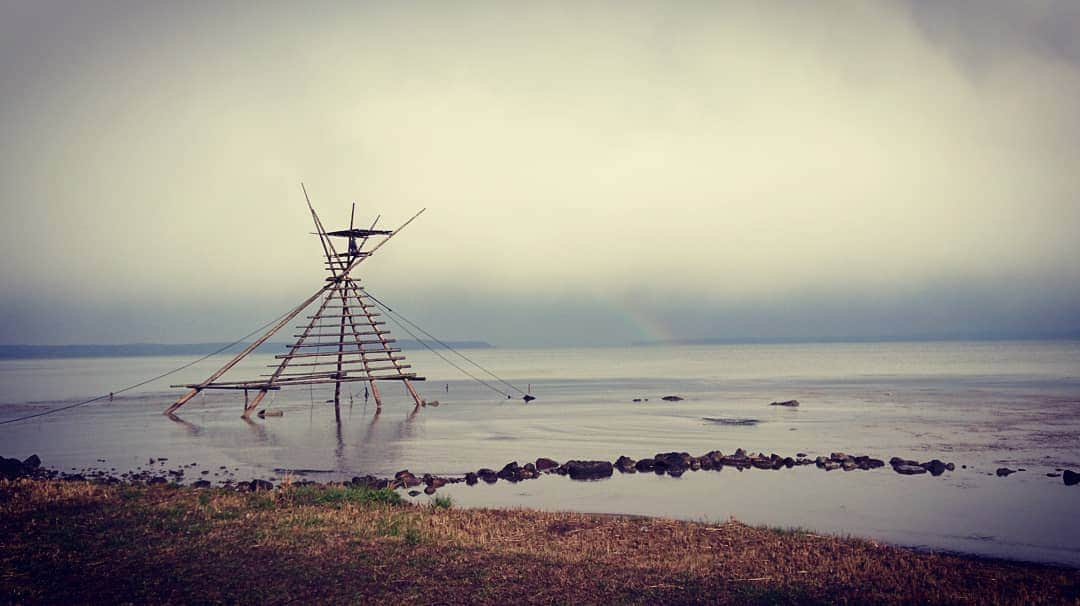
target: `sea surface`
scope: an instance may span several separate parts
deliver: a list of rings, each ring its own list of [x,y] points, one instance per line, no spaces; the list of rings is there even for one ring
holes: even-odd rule
[[[360,383],[350,385],[336,413],[328,390],[295,387],[268,395],[267,408],[284,412],[282,417],[242,420],[243,393],[214,391],[191,400],[173,421],[160,413],[184,391],[169,385],[201,381],[226,360],[216,358],[108,400],[0,428],[0,456],[39,455],[47,466],[65,471],[185,468],[185,481],[292,477],[326,481],[366,474],[389,475],[406,467],[416,473],[458,474],[484,467],[499,469],[509,461],[640,458],[671,450],[699,455],[711,450],[820,455],[833,452],[954,462],[957,469],[939,477],[898,475],[889,469],[826,472],[811,465],[775,471],[698,471],[676,478],[639,473],[586,482],[555,476],[513,484],[444,487],[457,506],[496,506],[626,513],[709,521],[736,519],[748,523],[864,537],[918,548],[1080,566],[1080,486],[1064,486],[1059,470],[1080,471],[1080,342],[916,342],[464,350],[467,356],[539,399],[527,405],[507,385],[454,357],[490,385],[478,384],[427,351],[406,352],[414,369],[429,378],[419,385],[425,398],[441,404],[415,411],[400,384],[384,384],[385,405],[379,415]],[[189,358],[141,357],[0,361],[0,421],[60,406],[125,387],[189,362]],[[225,377],[245,380],[267,372],[273,355],[252,355]],[[799,399],[798,408],[770,406],[771,401]],[[994,474],[998,467],[1025,469],[1006,478]],[[679,395],[684,401],[664,402],[664,395]]]

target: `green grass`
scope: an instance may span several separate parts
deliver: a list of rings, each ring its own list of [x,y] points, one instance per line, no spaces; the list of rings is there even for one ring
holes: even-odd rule
[[[452,498],[448,495],[437,495],[432,499],[431,503],[434,508],[448,509],[452,507],[453,502]]]
[[[328,505],[349,503],[360,504],[381,504],[398,505],[403,503],[401,496],[395,491],[388,489],[375,489],[359,486],[331,486],[325,487],[313,485],[292,487],[286,494],[293,504],[328,504]]]

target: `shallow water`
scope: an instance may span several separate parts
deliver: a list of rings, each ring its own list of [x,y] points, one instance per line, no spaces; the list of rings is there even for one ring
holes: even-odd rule
[[[39,454],[48,466],[65,470],[92,467],[122,471],[149,467],[148,458],[168,457],[157,469],[198,462],[186,471],[185,480],[262,477],[279,479],[286,470],[322,481],[365,474],[388,475],[400,469],[448,475],[547,456],[555,459],[641,457],[664,451],[761,451],[783,455],[845,453],[954,461],[958,469],[939,477],[897,475],[890,470],[825,472],[811,466],[777,471],[689,472],[680,479],[638,473],[595,482],[575,482],[556,475],[517,484],[450,486],[440,489],[462,506],[498,505],[629,513],[713,520],[734,518],[747,522],[871,537],[899,544],[1080,566],[1080,531],[1074,523],[1080,492],[1045,474],[1080,467],[1080,341],[1041,342],[800,344],[468,351],[468,355],[524,389],[528,383],[539,400],[526,406],[466,379],[427,352],[409,352],[410,362],[430,378],[421,391],[443,405],[413,413],[401,387],[388,384],[386,405],[379,416],[355,383],[336,420],[328,391],[297,387],[268,396],[268,408],[284,411],[284,417],[241,421],[242,395],[230,392],[199,396],[180,410],[181,420],[173,422],[159,413],[180,393],[168,384],[198,381],[214,370],[216,359],[105,402],[0,428],[0,455]],[[0,420],[114,390],[188,361],[169,357],[0,361]],[[252,356],[227,376],[253,377],[274,361],[269,355]],[[992,474],[1000,466],[1027,469],[1004,479]],[[803,404],[797,408],[768,406],[769,402],[796,398]],[[669,393],[687,398],[673,404],[659,399]]]

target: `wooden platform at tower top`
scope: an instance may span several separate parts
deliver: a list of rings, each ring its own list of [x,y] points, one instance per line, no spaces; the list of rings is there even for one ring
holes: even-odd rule
[[[354,227],[355,203],[348,229],[326,231],[305,189],[301,184],[322,248],[327,276],[322,287],[286,314],[261,336],[201,383],[173,385],[190,389],[166,410],[165,414],[171,415],[203,390],[240,390],[245,391],[244,418],[248,418],[258,407],[268,392],[295,385],[333,385],[335,406],[340,403],[341,384],[351,382],[368,383],[377,408],[381,408],[383,402],[377,383],[384,381],[400,382],[418,407],[425,403],[411,383],[425,378],[414,374],[383,320],[376,300],[368,294],[354,274],[357,266],[423,213],[423,209],[395,230],[376,229],[378,218],[366,229]],[[250,380],[221,381],[222,377],[238,363],[309,308],[315,311],[304,317],[286,353],[275,356],[276,363],[269,366],[272,371]],[[340,253],[334,240],[348,244]],[[374,245],[365,250],[370,241]]]

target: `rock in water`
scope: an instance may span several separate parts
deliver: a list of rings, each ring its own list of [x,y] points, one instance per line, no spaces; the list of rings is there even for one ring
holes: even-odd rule
[[[638,471],[652,471],[655,467],[655,461],[652,459],[647,458],[636,461],[635,468]]]
[[[914,475],[927,473],[927,469],[919,465],[900,464],[898,465],[893,465],[893,470],[897,473],[905,475]]]
[[[1014,470],[1004,467],[997,469],[995,473],[999,477],[1006,477],[1011,474],[1016,472]]]
[[[41,464],[41,461],[37,454],[33,454],[23,461],[23,466],[29,470],[33,470],[39,468]]]
[[[535,464],[535,468],[539,471],[543,472],[558,467],[559,465],[557,462],[549,458],[541,457],[536,460]]]
[[[528,394],[527,394],[522,397],[523,401],[527,403],[536,399],[535,397]]]
[[[681,401],[685,398],[675,395],[668,395],[662,397],[661,400],[672,402]]]
[[[635,471],[634,467],[636,463],[636,461],[624,455],[618,458],[614,465],[621,473],[630,473]]]
[[[794,407],[798,407],[800,404],[798,400],[787,400],[789,401],[775,402],[770,403],[771,406],[779,406]]]
[[[599,479],[609,477],[613,474],[613,465],[607,461],[584,461],[572,460],[563,465],[571,479],[582,480]]]
[[[1070,470],[1064,470],[1062,475],[1065,486],[1071,486],[1080,483],[1080,473],[1074,472]]]
[[[934,476],[941,476],[947,468],[945,463],[937,459],[933,459],[933,460],[920,464]]]
[[[516,461],[512,461],[504,466],[498,473],[497,476],[501,479],[508,480],[514,482],[518,481],[520,479],[519,475],[521,468]]]

